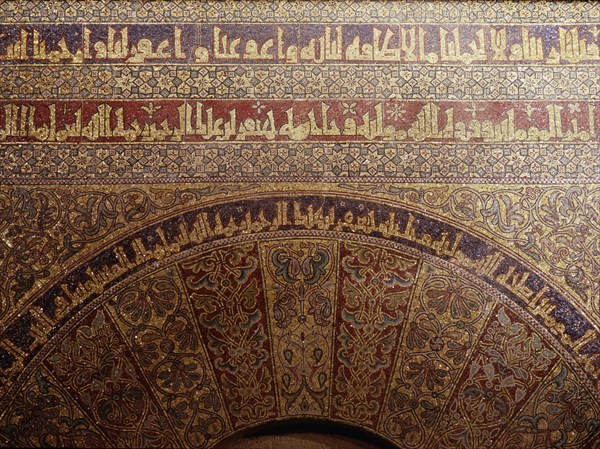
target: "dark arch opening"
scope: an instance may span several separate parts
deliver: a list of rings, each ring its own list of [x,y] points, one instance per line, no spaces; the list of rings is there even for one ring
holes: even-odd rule
[[[382,437],[370,431],[358,427],[338,422],[319,419],[288,419],[284,420],[268,422],[255,427],[243,429],[223,440],[214,447],[218,449],[290,449],[318,447],[320,448],[343,449],[397,449],[397,447]]]

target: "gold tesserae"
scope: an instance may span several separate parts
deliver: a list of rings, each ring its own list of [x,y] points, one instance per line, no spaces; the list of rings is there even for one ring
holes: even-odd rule
[[[0,447],[10,447],[288,449],[381,448],[600,449],[600,2],[280,1],[194,2],[92,1],[0,1]]]

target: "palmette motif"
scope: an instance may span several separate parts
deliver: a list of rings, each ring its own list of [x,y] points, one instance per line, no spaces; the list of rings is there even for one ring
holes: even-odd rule
[[[312,242],[281,240],[260,247],[268,275],[265,280],[264,288],[269,302],[271,338],[278,358],[280,403],[286,415],[313,415],[318,416],[328,413],[329,405],[327,399],[331,394],[329,390],[333,349],[332,345],[336,290],[335,282],[337,245],[330,242]]]

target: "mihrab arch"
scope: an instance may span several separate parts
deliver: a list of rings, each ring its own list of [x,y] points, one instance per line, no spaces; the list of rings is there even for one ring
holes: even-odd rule
[[[120,238],[99,245],[78,266],[53,281],[54,286],[29,297],[31,323],[11,344],[35,350],[5,396],[0,430],[7,443],[21,445],[211,447],[239,432],[272,422],[307,419],[362,428],[399,447],[534,447],[562,442],[567,447],[596,447],[600,408],[595,382],[575,358],[577,348],[556,340],[556,329],[546,325],[545,319],[561,320],[561,313],[545,316],[538,305],[551,303],[556,311],[566,307],[585,332],[585,320],[552,283],[510,252],[474,230],[372,195],[328,194],[307,190],[295,193],[271,191],[268,195],[232,194],[160,216],[146,227],[119,228]],[[36,348],[35,324],[54,315],[63,317],[52,324],[45,345]]]

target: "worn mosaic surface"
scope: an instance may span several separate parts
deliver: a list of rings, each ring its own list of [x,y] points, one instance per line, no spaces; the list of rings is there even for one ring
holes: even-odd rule
[[[8,447],[210,447],[261,424],[299,418],[355,426],[400,448],[599,448],[600,436],[600,4],[596,2],[50,2],[0,1],[0,445]]]

